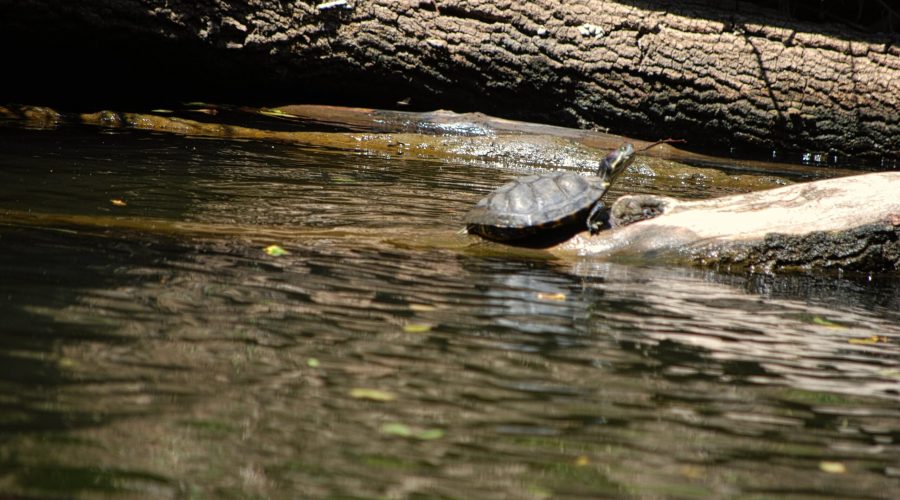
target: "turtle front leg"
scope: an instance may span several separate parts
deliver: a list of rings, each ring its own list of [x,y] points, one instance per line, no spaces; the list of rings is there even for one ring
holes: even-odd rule
[[[588,214],[586,222],[589,233],[592,235],[596,234],[602,230],[606,226],[607,220],[605,207],[602,202],[598,201],[592,208]]]

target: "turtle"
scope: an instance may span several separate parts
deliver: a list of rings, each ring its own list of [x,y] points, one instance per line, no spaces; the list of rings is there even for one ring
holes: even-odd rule
[[[596,175],[588,176],[570,172],[560,172],[532,175],[515,179],[501,186],[477,203],[465,217],[466,231],[489,240],[522,246],[549,246],[565,240],[586,229],[593,235],[604,227],[603,205],[600,200],[616,177],[624,171],[634,158],[634,149],[631,143],[625,143],[605,157],[600,163]]]

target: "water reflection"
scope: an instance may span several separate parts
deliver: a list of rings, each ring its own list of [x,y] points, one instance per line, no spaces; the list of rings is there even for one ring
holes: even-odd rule
[[[708,272],[629,268],[610,268],[607,264],[584,261],[575,265],[578,273],[602,273],[615,285],[604,285],[608,294],[613,287],[617,296],[640,298],[632,307],[611,307],[595,313],[599,321],[631,321],[635,335],[622,335],[620,339],[650,344],[675,343],[703,353],[703,362],[707,365],[712,361],[740,364],[743,383],[785,384],[813,391],[825,390],[857,395],[866,394],[895,398],[900,395],[900,385],[895,375],[900,367],[900,331],[897,327],[897,309],[877,307],[875,316],[866,294],[852,295],[846,286],[823,285],[820,278],[795,276],[754,278],[720,277]],[[790,287],[818,291],[816,301],[777,297],[770,289]],[[896,303],[896,285],[889,285],[886,291],[873,286],[869,294],[883,294]],[[672,366],[678,373],[689,373],[698,368],[686,366]],[[723,366],[715,366],[719,375],[728,372]],[[832,284],[848,284],[847,280],[831,280]]]
[[[106,156],[133,153],[103,169],[71,152],[31,163],[16,155],[6,157],[2,176],[20,176],[16,187],[0,183],[2,207],[94,213],[109,208],[107,187],[132,199],[122,217],[165,217],[245,228],[232,234],[172,234],[116,228],[0,226],[0,301],[5,325],[0,339],[1,491],[32,495],[258,496],[459,497],[636,496],[701,497],[802,495],[876,498],[889,496],[897,483],[900,433],[897,281],[879,277],[748,277],[685,269],[642,268],[588,260],[560,261],[535,254],[483,255],[416,238],[451,236],[470,202],[509,173],[489,171],[477,180],[464,168],[329,153],[275,150],[259,144],[174,141],[138,136],[159,146],[142,159],[126,141],[104,149]],[[290,254],[268,257],[246,228],[279,226],[345,227],[344,232],[307,238],[302,231],[279,242]],[[29,170],[46,159],[61,179]],[[362,237],[383,232],[390,238]]]

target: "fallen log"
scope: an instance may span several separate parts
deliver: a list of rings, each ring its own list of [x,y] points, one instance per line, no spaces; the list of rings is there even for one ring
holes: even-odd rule
[[[21,105],[0,105],[0,126],[6,122],[31,128],[52,129],[68,124],[88,125],[108,128],[143,130],[187,136],[243,140],[261,140],[319,147],[353,150],[375,154],[449,158],[453,157],[463,160],[501,161],[508,164],[540,166],[548,168],[573,168],[592,169],[598,159],[624,142],[631,142],[642,156],[713,168],[727,167],[731,171],[766,173],[774,175],[811,175],[811,170],[801,165],[711,156],[684,150],[670,144],[645,141],[608,133],[503,119],[479,113],[457,113],[449,111],[415,112],[314,105],[289,105],[276,108],[234,108],[247,116],[261,116],[298,126],[300,130],[273,130],[214,121],[201,121],[158,113],[132,113],[106,110],[90,113],[63,113],[48,107]],[[816,177],[853,175],[857,170],[834,167],[816,172]],[[218,115],[220,106],[203,105],[197,108],[181,109],[181,113]],[[326,132],[303,130],[304,125],[323,125],[347,132]],[[747,189],[760,189],[757,181]],[[852,161],[841,165],[852,166]]]
[[[31,0],[24,2],[0,1],[0,38],[8,48],[5,60],[4,98],[22,102],[66,102],[76,105],[144,102],[151,105],[194,99],[245,102],[251,99],[269,103],[301,100],[382,107],[408,104],[417,109],[440,108],[482,111],[511,118],[603,129],[648,140],[671,136],[687,138],[692,147],[746,148],[790,158],[789,154],[810,151],[823,161],[863,156],[890,167],[900,158],[900,51],[890,30],[850,29],[843,23],[801,21],[760,5],[774,2],[546,0],[515,2],[396,0],[317,2],[253,1],[88,0],[77,2]],[[841,19],[850,6],[829,5],[821,10]],[[77,85],[59,86],[58,75],[77,75]],[[891,25],[890,9],[880,22]]]
[[[790,268],[827,268],[900,271],[900,172],[850,176],[702,201],[687,202],[654,195],[622,197],[612,207],[612,217],[622,224],[661,211],[662,216],[617,228],[593,237],[579,236],[550,250],[558,255],[587,255],[646,261],[676,261],[765,271]],[[389,155],[412,154],[434,158],[475,159],[571,168],[594,165],[599,154],[587,145],[592,142],[621,141],[620,137],[578,131],[575,135],[563,129],[498,120],[482,115],[431,114],[409,113],[386,118],[376,110],[352,110],[301,106],[290,109],[295,118],[351,124],[370,131],[376,122],[390,130],[410,130],[396,133],[284,131],[268,130],[145,114],[103,112],[68,116],[45,108],[24,107],[18,108],[0,107],[0,117],[39,128],[51,128],[69,122],[115,128],[130,128],[190,136],[276,141]],[[689,167],[652,163],[653,172],[666,174],[656,177],[657,188],[665,192],[665,179],[672,176],[677,182]],[[700,163],[708,158],[681,152],[667,144],[646,152],[656,156],[681,157],[685,155]],[[772,178],[762,177],[755,180],[739,179],[735,189],[758,189],[775,183]],[[440,125],[456,129],[473,126],[487,131],[482,135],[440,133]],[[709,180],[712,189],[735,181],[732,176],[722,174]],[[50,215],[34,220],[21,220],[24,225],[39,225],[53,221]],[[741,168],[767,170],[773,167],[744,161]],[[851,171],[827,170],[828,175],[846,174]],[[91,225],[90,221],[70,221],[77,226]],[[6,222],[14,222],[15,214],[5,213]],[[411,132],[424,127],[427,134]],[[790,166],[780,165],[776,168],[788,170]],[[409,128],[398,127],[403,123],[411,124]],[[215,228],[199,232],[215,233]]]
[[[900,172],[885,172],[843,177],[700,201],[681,201],[666,197],[640,195],[620,197],[610,209],[614,220],[661,210],[662,215],[615,228],[593,236],[583,233],[550,250],[559,255],[597,256],[611,259],[686,263],[755,271],[822,269],[873,271],[900,271]]]

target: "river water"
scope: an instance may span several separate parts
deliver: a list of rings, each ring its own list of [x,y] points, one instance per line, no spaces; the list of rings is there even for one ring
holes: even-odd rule
[[[517,169],[248,141],[230,141],[72,127],[49,131],[6,127],[0,135],[0,492],[34,497],[273,498],[326,497],[402,498],[731,497],[897,498],[900,473],[900,279],[881,275],[745,275],[682,267],[645,267],[585,259],[562,260],[537,251],[511,251],[458,234],[465,211],[490,189],[523,172]],[[645,159],[640,159],[612,194],[655,190]],[[722,194],[707,183],[680,182],[678,196],[698,198]]]

